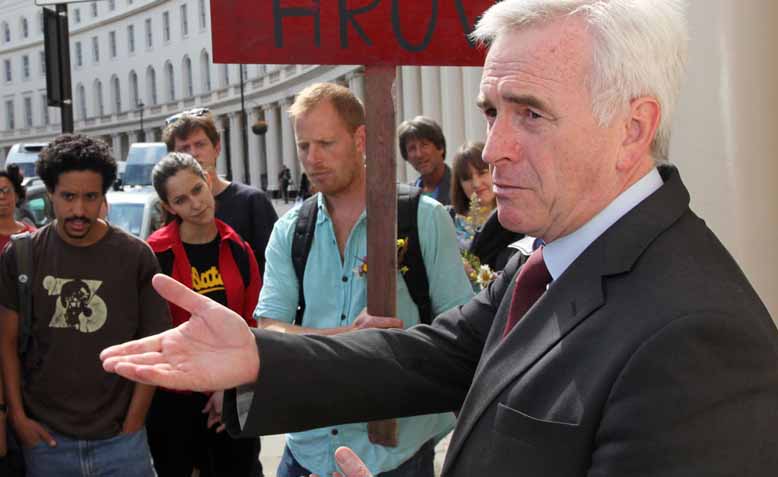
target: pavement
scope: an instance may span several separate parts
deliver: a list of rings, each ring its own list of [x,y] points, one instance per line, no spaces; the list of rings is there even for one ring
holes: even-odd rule
[[[262,448],[260,458],[263,466],[263,470],[265,477],[276,477],[275,471],[276,471],[284,450],[284,439],[283,435],[274,435],[261,437],[262,443]],[[440,475],[440,471],[450,438],[450,435],[439,442],[435,450],[435,463],[436,475]],[[286,205],[282,199],[272,199],[273,204],[279,217],[295,206],[295,203],[291,201]]]

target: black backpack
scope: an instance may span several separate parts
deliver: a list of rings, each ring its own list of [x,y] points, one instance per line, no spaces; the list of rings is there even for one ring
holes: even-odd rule
[[[408,247],[402,263],[409,268],[402,276],[414,302],[418,308],[421,322],[427,324],[432,322],[432,313],[428,279],[422,255],[419,239],[417,224],[418,207],[421,193],[420,189],[404,184],[398,184],[398,199],[397,212],[398,218],[397,233],[399,238],[408,238]],[[318,210],[318,193],[305,200],[301,206],[299,211],[292,242],[292,260],[297,278],[299,291],[298,306],[294,324],[301,326],[305,305],[303,282],[304,271],[310,251],[315,230]]]

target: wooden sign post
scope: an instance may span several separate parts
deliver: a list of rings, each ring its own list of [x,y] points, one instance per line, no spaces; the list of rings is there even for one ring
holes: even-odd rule
[[[396,185],[394,82],[397,65],[439,65],[482,66],[484,55],[468,37],[478,16],[493,4],[495,0],[211,0],[214,60],[220,63],[245,64],[365,64],[365,97],[367,144],[367,207],[368,255],[367,294],[368,312],[373,315],[396,316],[396,277],[397,271],[396,221],[397,214]],[[369,426],[370,440],[385,444],[396,437],[396,423],[392,420]]]

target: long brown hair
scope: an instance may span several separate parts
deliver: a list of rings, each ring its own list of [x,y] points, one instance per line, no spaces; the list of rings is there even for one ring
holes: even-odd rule
[[[463,144],[454,156],[451,181],[451,202],[457,214],[465,215],[469,212],[470,204],[470,197],[467,197],[461,185],[461,181],[470,179],[471,175],[470,166],[479,172],[488,169],[488,164],[482,160],[482,154],[484,146],[484,142],[468,142]]]

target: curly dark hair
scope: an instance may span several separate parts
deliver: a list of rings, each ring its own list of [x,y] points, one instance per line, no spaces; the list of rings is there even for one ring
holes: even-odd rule
[[[111,148],[102,140],[78,134],[64,134],[54,139],[54,141],[41,151],[39,159],[36,163],[36,171],[50,192],[54,192],[60,175],[72,171],[91,171],[101,174],[103,181],[102,187],[104,195],[117,177],[117,165],[111,154]]]
[[[0,170],[0,177],[5,177],[13,186],[15,194],[16,194],[17,202],[20,203],[26,198],[26,188],[22,185],[23,177],[17,164],[8,164],[5,170]]]

